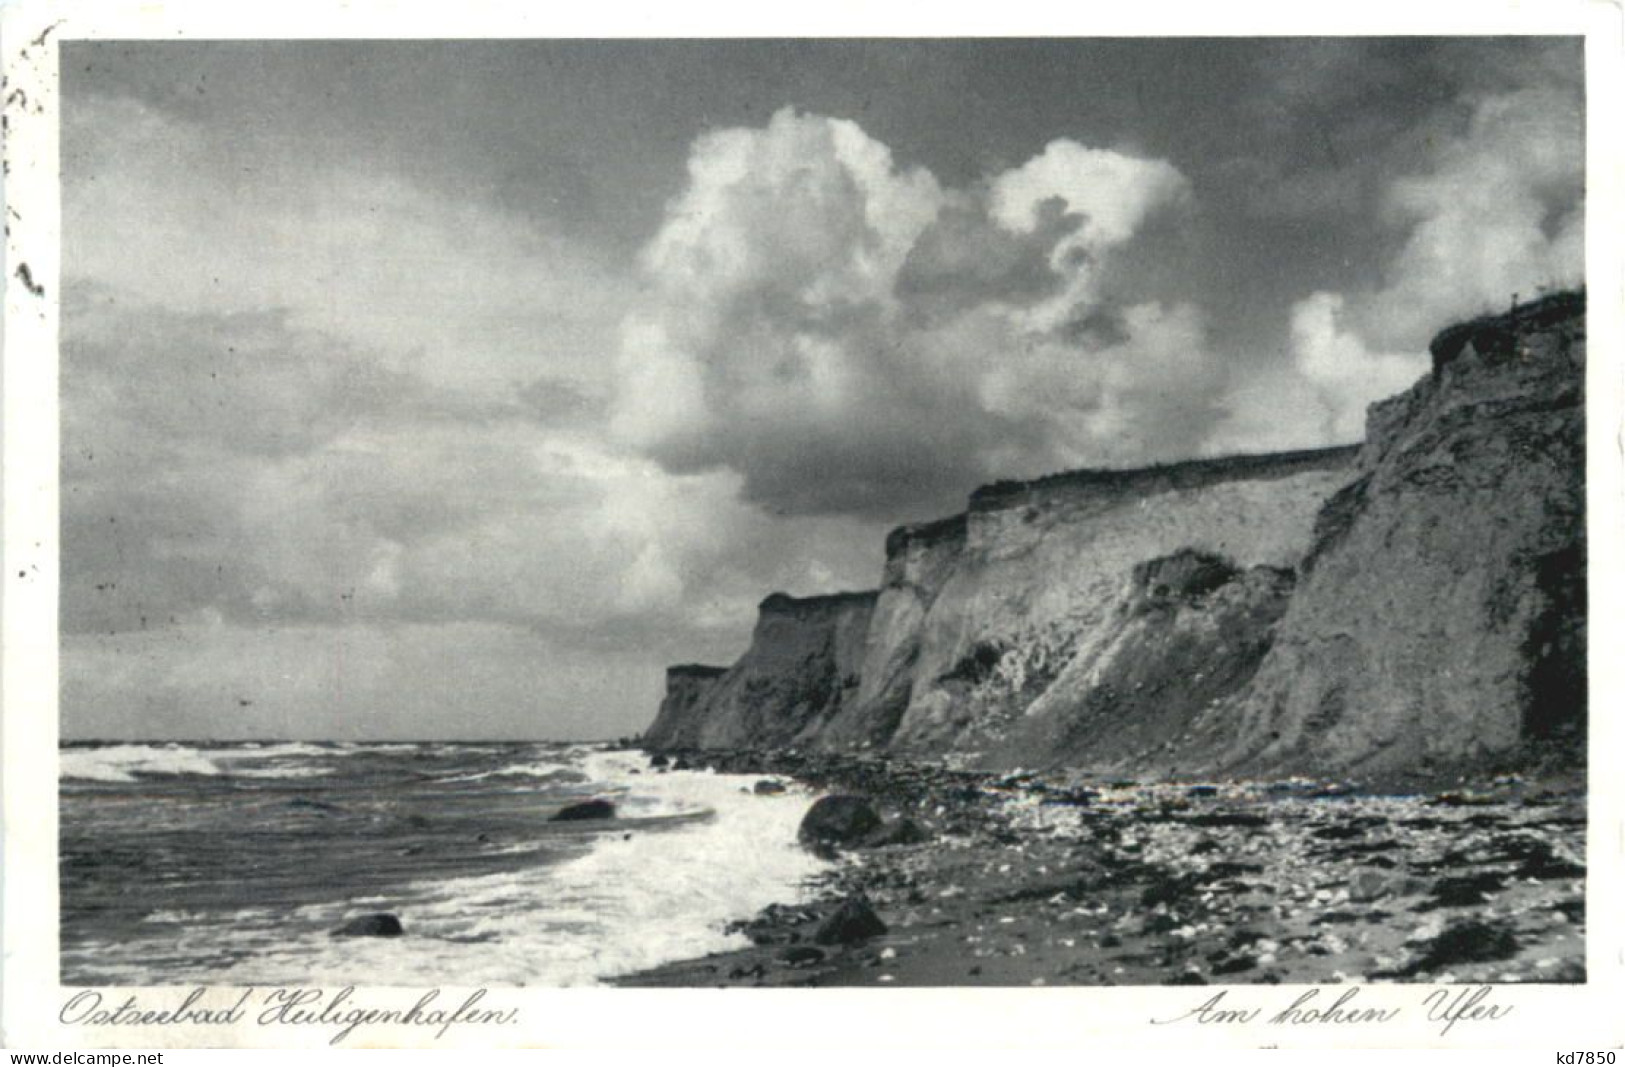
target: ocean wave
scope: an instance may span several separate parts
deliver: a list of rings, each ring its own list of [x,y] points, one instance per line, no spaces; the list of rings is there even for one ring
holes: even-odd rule
[[[60,752],[59,774],[62,778],[109,782],[135,782],[137,774],[154,775],[219,775],[223,771],[215,761],[196,749],[177,745],[131,745],[68,749]]]
[[[694,958],[747,944],[743,935],[724,932],[728,921],[752,915],[769,903],[802,900],[811,893],[810,880],[828,865],[796,845],[796,829],[814,794],[798,788],[767,798],[742,789],[758,778],[704,772],[651,773],[642,757],[631,753],[592,753],[582,761],[600,795],[612,796],[630,819],[662,812],[714,812],[710,819],[642,828],[623,818],[576,857],[549,863],[553,849],[539,850],[537,864],[514,871],[414,883],[385,899],[307,906],[297,916],[305,932],[262,934],[242,959],[197,977],[228,984],[287,979],[316,984],[414,985],[454,979],[465,985],[582,986],[677,959]],[[390,939],[334,939],[325,934],[357,910],[378,906],[399,913],[408,936]]]
[[[341,755],[334,747],[306,742],[274,742],[249,744],[223,749],[213,750],[213,754],[226,758],[243,758],[262,759],[300,756],[330,758]]]
[[[266,779],[290,779],[320,777],[327,777],[333,773],[331,768],[306,764],[299,765],[263,767],[233,767],[227,773],[239,777]]]
[[[437,783],[451,783],[484,780],[496,777],[517,777],[556,778],[566,776],[578,776],[580,772],[576,768],[566,764],[551,762],[521,764],[473,773],[450,776],[436,779]]]
[[[254,778],[300,778],[327,775],[330,769],[307,761],[312,757],[327,757],[335,754],[328,748],[301,742],[204,749],[175,743],[159,744],[129,744],[60,750],[59,775],[64,779],[124,783],[136,782],[138,776],[227,775]]]

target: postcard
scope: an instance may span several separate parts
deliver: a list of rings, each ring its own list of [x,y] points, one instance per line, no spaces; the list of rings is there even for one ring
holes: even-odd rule
[[[775,1045],[792,1027],[808,1045],[1618,1048],[1622,937],[1619,752],[1621,511],[1620,10],[1606,5],[1407,5],[1405,12],[1157,5],[1140,12],[782,13],[619,6],[565,16],[486,8],[27,5],[5,11],[4,1037],[14,1049]]]

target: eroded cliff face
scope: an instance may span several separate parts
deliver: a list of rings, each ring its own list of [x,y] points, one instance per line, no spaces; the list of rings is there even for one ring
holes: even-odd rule
[[[1285,454],[1200,461],[1130,471],[1080,471],[1025,483],[1002,483],[976,491],[965,514],[892,532],[881,589],[874,593],[797,600],[778,594],[764,602],[749,652],[698,697],[689,678],[670,683],[662,714],[643,740],[655,748],[729,748],[771,745],[926,754],[954,753],[971,762],[1017,758],[1048,763],[1039,740],[1083,700],[1096,708],[1103,698],[1067,693],[1088,671],[1070,664],[1110,644],[1125,621],[1124,586],[1157,570],[1137,565],[1182,551],[1212,553],[1234,568],[1290,568],[1308,551],[1317,508],[1351,476],[1354,447]],[[1016,731],[1029,707],[1043,713],[1041,727]],[[1210,676],[1232,677],[1235,670],[1220,666]],[[1213,654],[1222,658],[1231,647],[1220,643]],[[1063,691],[1048,692],[1063,677]]]
[[[1219,555],[1238,567],[1295,565],[1308,549],[1319,504],[1348,480],[1355,449],[1334,450],[1193,462],[1135,471],[1084,471],[1029,483],[998,484],[972,496],[963,547],[918,623],[917,654],[907,677],[909,700],[888,743],[893,750],[910,753],[953,751],[973,757],[1004,748],[1024,713],[1064,674],[1074,657],[1096,646],[1118,622],[1114,609],[1137,564],[1186,549]],[[870,648],[887,639],[876,629]]]
[[[718,680],[728,672],[726,667],[686,664],[669,667],[666,672],[666,690],[655,721],[644,734],[644,742],[653,747],[696,747],[703,718],[704,703]]]
[[[889,743],[909,707],[927,619],[939,595],[963,559],[967,527],[966,516],[960,514],[941,521],[894,530],[888,538],[884,576],[863,650],[858,693],[817,739],[819,747],[840,749],[884,747]]]
[[[646,742],[656,747],[871,749],[993,766],[1070,767],[1145,777],[1268,773],[1374,775],[1495,763],[1539,745],[1583,754],[1585,714],[1584,299],[1571,293],[1449,329],[1433,342],[1434,372],[1406,393],[1371,408],[1363,447],[1191,462],[1133,471],[1082,471],[976,490],[964,515],[892,532],[879,591],[805,600],[769,597],[745,658],[720,676],[676,676]]]
[[[1242,570],[1223,557],[1187,549],[1134,566],[1102,624],[1086,635],[1060,674],[1027,709],[1005,742],[986,762],[1031,768],[1086,767],[1099,773],[1137,776],[1154,767],[1160,774],[1177,774],[1194,727],[1206,711],[1246,688],[1272,644],[1276,624],[1287,608],[1297,577],[1291,568],[1261,564]]]
[[[1434,371],[1410,390],[1372,408],[1357,478],[1328,502],[1319,519],[1315,546],[1269,652],[1244,697],[1205,716],[1201,740],[1223,770],[1365,775],[1500,762],[1537,748],[1564,749],[1582,755],[1586,716],[1584,295],[1564,294],[1446,330],[1433,342]]]
[[[659,718],[643,738],[649,747],[720,749],[814,744],[823,727],[857,696],[862,655],[877,594],[872,591],[804,599],[775,594],[762,601],[749,649],[735,665],[701,680],[689,675],[675,677],[668,671],[668,690]]]

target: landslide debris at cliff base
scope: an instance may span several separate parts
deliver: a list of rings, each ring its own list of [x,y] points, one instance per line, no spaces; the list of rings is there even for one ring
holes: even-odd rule
[[[1136,565],[1094,639],[1084,643],[1013,728],[1005,742],[980,760],[984,765],[1040,767],[1087,766],[1098,772],[1115,769],[1130,773],[1177,774],[1178,746],[1204,712],[1246,687],[1272,643],[1276,624],[1286,610],[1297,576],[1291,568],[1260,565],[1242,570],[1220,555],[1188,549]]]
[[[815,903],[771,907],[733,927],[749,947],[620,979],[627,986],[705,986],[1320,984],[1348,982],[1579,982],[1585,979],[1585,797],[1566,782],[1504,777],[1476,788],[1412,794],[1359,794],[1344,784],[1297,779],[1266,782],[1149,783],[1084,781],[1074,774],[986,774],[890,760],[738,753],[709,758],[722,771],[751,767],[800,775],[824,788],[866,793],[887,819],[910,819],[922,829],[920,843],[857,848],[828,873]],[[861,900],[878,921],[849,943],[819,943],[817,933],[851,900]],[[804,786],[761,802],[792,802],[809,794]]]

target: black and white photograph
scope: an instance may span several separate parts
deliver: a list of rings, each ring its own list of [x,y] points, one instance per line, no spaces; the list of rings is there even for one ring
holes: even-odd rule
[[[1126,36],[83,37],[64,22],[54,48],[60,267],[7,257],[8,323],[48,300],[55,316],[54,597],[54,820],[54,1023],[83,1030],[121,999],[92,990],[207,988],[222,1004],[317,989],[316,1008],[368,988],[479,989],[459,1021],[476,1044],[511,990],[901,989],[1185,987],[1176,1015],[1254,1001],[1315,1018],[1347,988],[1494,1022],[1494,999],[1530,987],[1583,992],[1618,955],[1595,940],[1597,818],[1587,782],[1596,703],[1590,613],[1609,608],[1587,562],[1602,537],[1588,493],[1587,434],[1620,430],[1588,390],[1587,316],[1619,294],[1588,290],[1588,49],[1583,33]],[[7,528],[7,585],[39,578]]]

